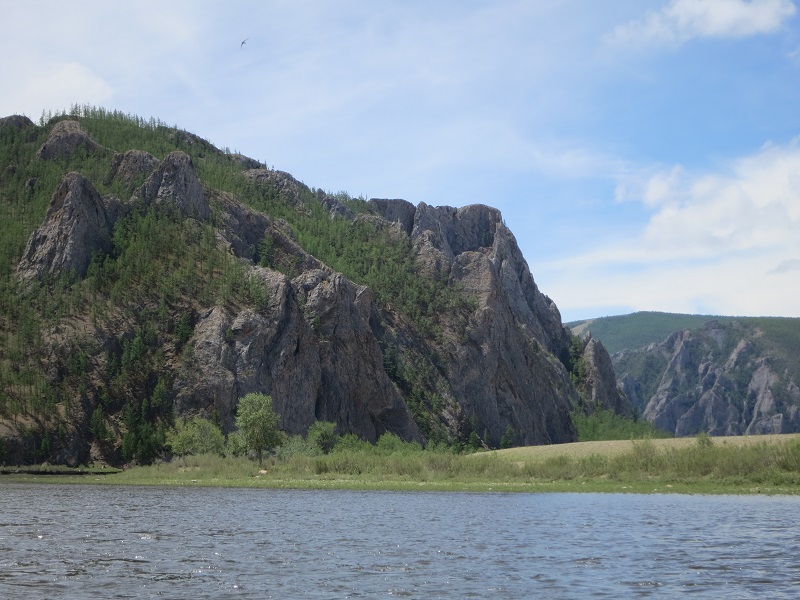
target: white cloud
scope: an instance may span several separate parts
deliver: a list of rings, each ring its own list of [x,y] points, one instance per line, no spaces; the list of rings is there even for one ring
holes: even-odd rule
[[[666,43],[679,44],[694,38],[706,37],[721,38],[741,38],[775,32],[796,14],[796,5],[790,0],[672,0],[659,11],[648,13],[644,18],[626,23],[617,27],[609,37],[608,41],[621,44],[638,43]]]
[[[665,310],[675,312],[713,312],[721,314],[762,314],[800,316],[800,280],[797,276],[800,258],[800,143],[796,140],[782,146],[767,144],[753,155],[733,161],[718,173],[689,173],[680,166],[625,183],[618,195],[628,201],[637,200],[653,212],[645,225],[620,241],[585,254],[539,266],[534,271],[548,283],[542,288],[561,306],[562,298],[576,304],[589,295],[595,305],[626,304],[641,310]]]
[[[29,63],[26,67],[36,74],[32,77],[14,76],[5,68],[0,76],[9,81],[17,80],[18,84],[7,89],[0,98],[0,114],[4,115],[21,112],[26,112],[29,117],[36,120],[44,110],[54,110],[67,109],[74,103],[88,103],[98,105],[108,104],[113,96],[112,87],[104,79],[82,64],[75,62],[56,62],[44,64]]]

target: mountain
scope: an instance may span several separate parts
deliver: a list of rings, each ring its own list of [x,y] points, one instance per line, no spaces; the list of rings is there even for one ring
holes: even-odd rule
[[[4,224],[0,246],[0,460],[68,463],[152,461],[163,452],[164,435],[177,418],[198,415],[216,420],[225,432],[232,431],[238,399],[253,391],[271,395],[284,432],[302,435],[315,420],[335,421],[338,431],[373,441],[387,431],[409,440],[460,444],[477,439],[481,445],[565,443],[577,438],[569,413],[605,407],[629,415],[632,407],[617,385],[608,353],[599,341],[577,340],[562,324],[556,304],[539,291],[514,238],[496,209],[482,205],[453,208],[393,199],[358,199],[311,188],[291,176],[160,122],[86,107],[37,125],[18,115],[0,120],[0,215]]]
[[[587,330],[616,350],[612,356],[615,372],[635,410],[655,426],[680,436],[691,435],[703,432],[713,435],[733,435],[800,432],[800,362],[800,318],[722,317],[657,313],[636,313],[631,315],[604,318],[572,325],[572,332]]]
[[[727,322],[734,319],[734,317],[642,311],[626,315],[610,316],[566,323],[574,335],[583,336],[589,333],[596,338],[601,340],[610,353],[638,348],[662,341],[675,331],[687,329],[695,329],[711,321]]]

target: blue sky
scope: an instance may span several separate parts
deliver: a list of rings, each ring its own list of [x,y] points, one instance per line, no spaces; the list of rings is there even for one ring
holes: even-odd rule
[[[312,187],[359,196],[402,198],[414,203],[460,206],[481,202],[499,208],[516,237],[540,289],[556,302],[565,321],[646,310],[733,315],[800,316],[800,12],[795,0],[541,0],[369,1],[341,0],[128,2],[5,0],[0,51],[0,115],[25,113],[36,121],[43,112],[85,103],[163,120],[290,173]]]

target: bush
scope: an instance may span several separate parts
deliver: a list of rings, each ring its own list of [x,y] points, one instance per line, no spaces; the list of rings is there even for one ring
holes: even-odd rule
[[[177,422],[175,428],[168,433],[167,442],[173,453],[178,456],[195,455],[211,453],[223,456],[225,448],[225,439],[219,427],[210,420],[200,417],[196,417],[189,421],[183,420]]]
[[[327,421],[317,421],[309,427],[307,435],[307,440],[311,447],[320,450],[324,455],[329,453],[334,449],[340,437],[335,432],[335,423]]]

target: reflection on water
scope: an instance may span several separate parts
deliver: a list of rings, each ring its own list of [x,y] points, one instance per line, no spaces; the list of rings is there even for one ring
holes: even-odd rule
[[[0,597],[91,598],[191,597],[292,598],[297,596],[324,598],[392,596],[436,598],[607,597],[665,597],[687,592],[698,598],[795,598],[800,586],[800,528],[795,524],[800,498],[546,494],[477,494],[110,487],[0,484]]]

